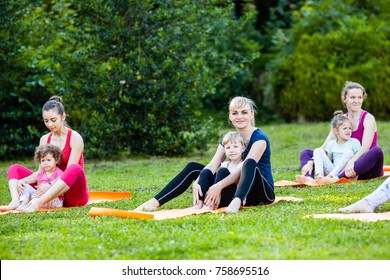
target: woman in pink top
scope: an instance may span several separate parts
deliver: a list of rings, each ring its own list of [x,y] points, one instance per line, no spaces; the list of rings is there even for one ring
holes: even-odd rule
[[[57,96],[53,96],[50,100],[45,103],[42,110],[44,123],[51,132],[41,137],[40,141],[40,145],[47,144],[51,144],[60,148],[62,152],[61,164],[59,166],[64,172],[58,180],[37,186],[36,193],[37,198],[24,210],[28,212],[32,212],[37,210],[45,203],[59,196],[64,196],[64,207],[82,206],[87,204],[89,198],[88,191],[87,182],[84,170],[84,162],[83,155],[84,143],[82,138],[79,133],[69,128],[65,121],[66,115],[61,98]],[[13,164],[9,169],[8,173],[9,187],[12,200],[6,208],[1,210],[11,210],[15,209],[20,205],[19,196],[24,193],[24,189],[19,182],[21,180],[28,182],[38,174],[35,174],[41,170],[34,172],[23,166],[18,164]]]
[[[378,135],[376,122],[374,116],[362,109],[363,102],[367,95],[363,86],[357,83],[351,82],[346,82],[344,89],[342,90],[341,99],[348,112],[346,114],[352,123],[352,137],[357,139],[361,142],[361,147],[349,161],[343,171],[336,177],[327,179],[324,183],[337,181],[338,179],[343,177],[351,179],[369,179],[383,176],[383,171],[384,157],[383,152],[377,144]],[[313,150],[307,149],[302,151],[300,156],[302,171],[302,175],[313,177],[314,171],[314,165],[312,160]],[[332,130],[322,146],[325,147],[329,141],[336,138]]]

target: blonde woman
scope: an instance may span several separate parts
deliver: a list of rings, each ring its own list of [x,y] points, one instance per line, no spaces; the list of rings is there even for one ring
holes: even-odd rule
[[[243,138],[246,144],[245,150],[243,153],[243,163],[230,174],[210,187],[206,193],[203,193],[199,182],[206,173],[214,175],[226,158],[225,147],[220,142],[212,159],[206,166],[202,164],[194,162],[190,163],[174,178],[153,198],[144,203],[134,210],[152,211],[157,210],[160,206],[181,194],[193,184],[193,205],[198,205],[204,197],[204,205],[213,209],[221,207],[227,206],[225,212],[230,213],[237,213],[242,205],[254,206],[261,204],[270,204],[275,200],[273,176],[271,170],[271,163],[270,159],[271,155],[270,141],[263,131],[255,127],[255,104],[251,99],[239,96],[232,99],[229,104],[229,119],[236,130]]]

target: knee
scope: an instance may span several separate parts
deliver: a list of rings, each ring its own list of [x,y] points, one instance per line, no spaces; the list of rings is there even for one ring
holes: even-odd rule
[[[384,154],[381,148],[377,146],[375,147],[373,147],[370,151],[376,158],[380,159],[384,158]]]
[[[252,167],[257,165],[256,161],[254,159],[250,158],[248,159],[246,159],[243,163],[243,167],[241,168],[245,169],[249,167]]]
[[[8,174],[16,171],[22,167],[22,165],[18,164],[13,164],[9,167],[8,172]]]
[[[225,177],[229,175],[230,173],[230,172],[227,168],[223,167],[222,167],[218,169],[217,173],[217,177]]]
[[[15,179],[20,179],[21,177],[20,172],[21,174],[20,170],[22,170],[23,166],[19,164],[13,164],[9,167],[8,172],[8,180]]]
[[[316,155],[316,156],[320,155],[320,154],[322,150],[321,148],[316,148],[313,152],[313,156]]]
[[[67,170],[82,170],[82,167],[78,164],[74,164],[76,163],[72,164],[65,169]]]
[[[303,158],[311,158],[313,155],[313,150],[311,149],[305,149],[300,152],[300,156],[301,160]]]
[[[213,174],[211,170],[209,169],[204,168],[200,173],[201,176],[208,176],[206,177],[210,176],[213,176]]]
[[[205,166],[197,162],[189,162],[186,166],[185,170],[186,169],[193,170],[202,170],[204,167]]]
[[[84,173],[84,171],[82,167],[78,164],[72,164],[66,168],[64,172],[65,175],[65,173],[68,174],[77,174]]]

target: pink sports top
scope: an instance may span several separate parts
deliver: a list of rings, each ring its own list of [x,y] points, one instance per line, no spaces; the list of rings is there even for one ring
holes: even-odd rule
[[[360,117],[358,128],[354,131],[352,133],[351,137],[354,138],[358,139],[361,144],[362,142],[363,135],[364,131],[364,120],[368,112],[363,110],[363,111]],[[376,146],[377,146],[377,141],[378,135],[377,131],[375,131],[373,141],[371,146],[370,149]],[[348,116],[348,112],[347,111],[346,116]]]
[[[69,127],[65,145],[62,151],[62,155],[61,162],[58,166],[61,170],[66,171],[64,170],[68,167],[67,166],[72,149],[70,146],[71,137],[72,133],[72,131]],[[82,152],[78,163],[82,168],[84,168],[84,159],[83,154]],[[50,133],[47,140],[47,144],[50,144],[52,133]]]

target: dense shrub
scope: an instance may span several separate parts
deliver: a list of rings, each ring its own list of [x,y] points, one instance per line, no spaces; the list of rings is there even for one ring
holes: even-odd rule
[[[49,1],[30,1],[28,5],[23,1],[13,0],[4,4],[4,19],[0,32],[2,48],[1,59],[1,71],[8,74],[0,78],[0,100],[9,107],[1,116],[1,122],[12,125],[0,127],[4,136],[1,148],[1,155],[7,157],[18,151],[31,153],[31,146],[36,145],[38,137],[43,131],[40,121],[40,107],[51,95],[58,94],[64,97],[65,106],[70,116],[69,123],[85,137],[87,155],[96,157],[116,154],[123,151],[178,155],[194,148],[205,148],[209,138],[216,134],[218,125],[202,113],[202,100],[214,93],[216,85],[250,63],[259,54],[256,48],[231,49],[229,44],[236,37],[242,38],[246,28],[252,24],[252,13],[248,13],[239,19],[235,18],[232,3],[214,0],[202,1],[133,1],[129,0],[113,1],[98,0],[83,2],[73,0]],[[22,110],[26,113],[17,120],[18,110]],[[27,133],[28,138],[22,139],[22,133]],[[29,123],[32,131],[24,129]],[[20,131],[14,128],[19,125]]]
[[[347,80],[359,82],[365,86],[369,96],[365,106],[369,110],[373,112],[377,118],[390,118],[390,106],[386,99],[386,92],[390,85],[388,77],[390,73],[389,14],[389,1],[376,1],[370,4],[365,1],[333,0],[309,1],[295,14],[295,21],[290,30],[280,30],[274,37],[275,42],[276,54],[269,66],[269,84],[270,94],[273,98],[272,106],[287,120],[330,120],[333,110],[341,108],[340,95],[341,89]]]

